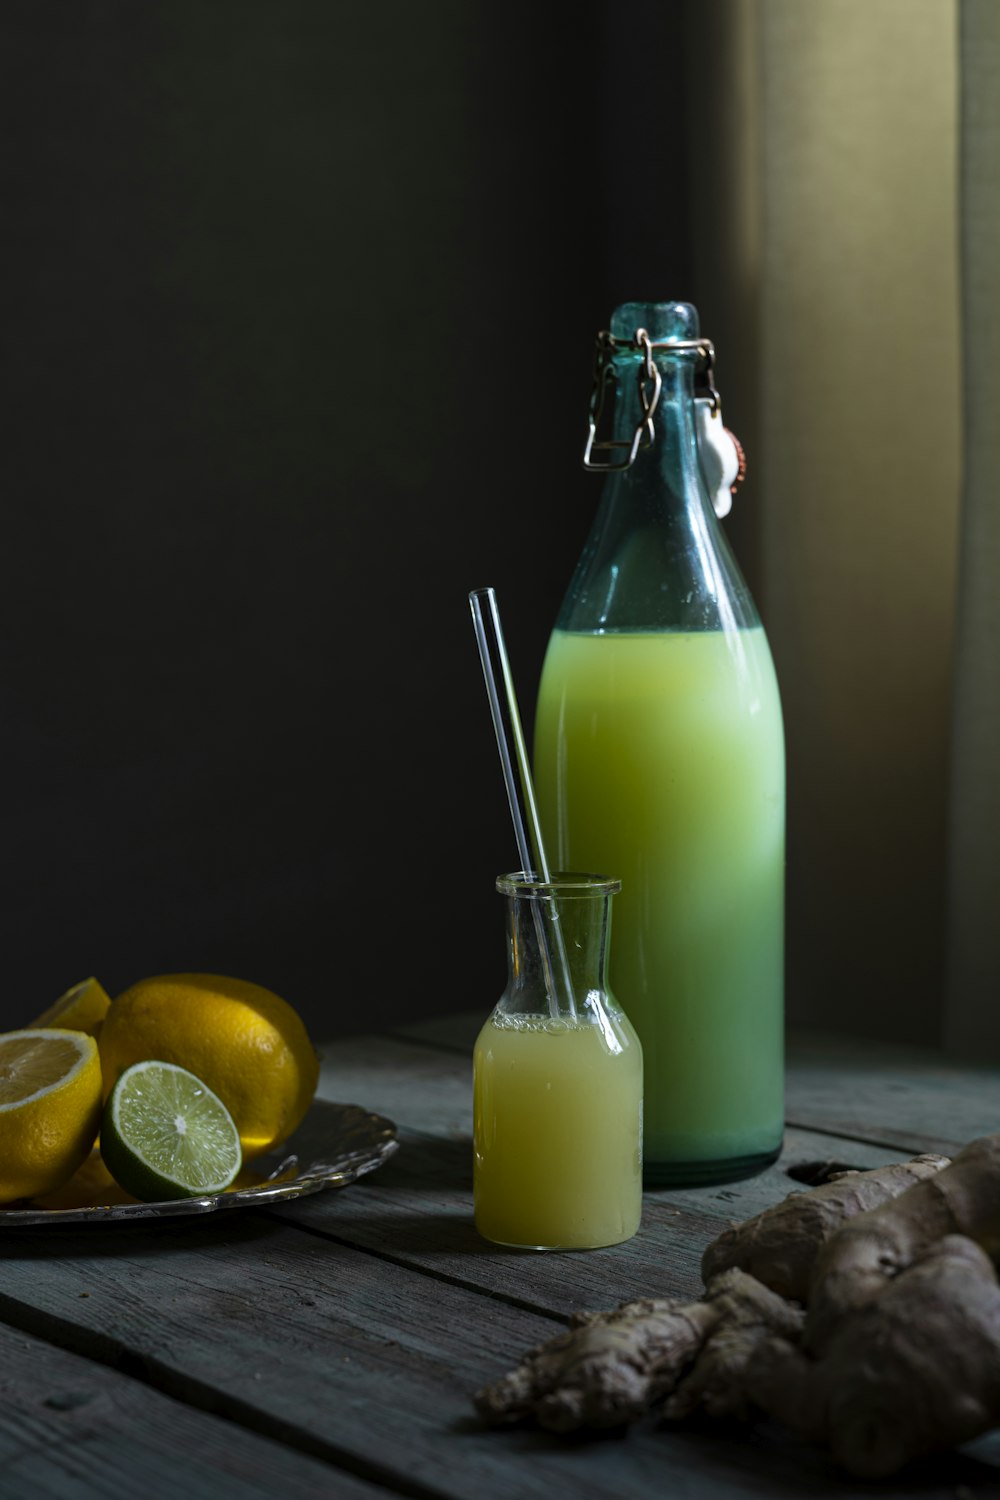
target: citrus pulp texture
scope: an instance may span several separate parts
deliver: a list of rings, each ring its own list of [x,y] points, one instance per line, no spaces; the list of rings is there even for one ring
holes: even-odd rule
[[[295,1009],[273,992],[246,981],[205,974],[175,974],[141,980],[114,1000],[101,1029],[100,1046],[105,1092],[109,1092],[122,1072],[136,1062],[152,1059],[173,1063],[194,1073],[221,1099],[236,1123],[245,1160],[261,1154],[290,1136],[304,1116],[318,1083],[319,1060]]]
[[[111,1003],[110,997],[96,978],[90,977],[67,990],[58,1000],[31,1023],[32,1028],[58,1028],[85,1032],[96,1037]]]
[[[0,1035],[0,1203],[50,1192],[69,1179],[88,1155],[99,1128],[102,1098],[101,1069],[96,1041],[82,1032],[53,1028],[23,1030]]]
[[[120,1186],[137,1198],[148,1202],[218,1194],[233,1182],[241,1166],[240,1139],[233,1119],[220,1100],[202,1081],[186,1069],[160,1061],[144,1061],[126,1070],[115,1084],[106,1106],[101,1129],[101,1152],[104,1162]]]

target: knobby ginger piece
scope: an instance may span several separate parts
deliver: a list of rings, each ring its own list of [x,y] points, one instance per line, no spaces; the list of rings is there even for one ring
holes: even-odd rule
[[[672,1387],[681,1369],[693,1358],[720,1311],[709,1302],[687,1304],[671,1299],[644,1299],[627,1303],[610,1312],[578,1315],[569,1330],[528,1353],[517,1369],[473,1397],[479,1416],[494,1425],[533,1416],[550,1431],[567,1432],[583,1427],[612,1428],[640,1419],[651,1403]]]
[[[667,1400],[664,1413],[670,1420],[685,1418],[701,1408],[712,1417],[732,1416],[746,1419],[751,1414],[748,1399],[748,1373],[763,1342],[777,1337],[793,1343],[799,1338],[806,1313],[746,1273],[734,1268],[714,1279],[707,1290],[718,1318],[707,1336],[691,1370]]]
[[[514,1371],[473,1398],[480,1416],[494,1425],[534,1417],[541,1426],[557,1432],[618,1427],[639,1420],[651,1405],[673,1390],[687,1369],[694,1364],[694,1382],[689,1389],[688,1409],[703,1403],[713,1412],[725,1409],[726,1368],[751,1357],[754,1343],[766,1333],[797,1334],[804,1315],[736,1268],[715,1279],[700,1302],[687,1304],[671,1299],[645,1299],[624,1304],[612,1312],[579,1315],[569,1330],[530,1352]],[[714,1354],[698,1363],[700,1351],[711,1348],[716,1337],[720,1340]]]
[[[781,1337],[762,1342],[747,1369],[745,1397],[753,1404],[811,1440],[828,1443],[837,1461],[857,1478],[886,1478],[910,1461],[969,1440],[1000,1423],[1000,1289],[991,1260],[971,1239],[951,1234],[925,1248],[920,1258],[864,1305],[848,1312],[831,1330],[821,1358],[813,1358],[802,1346]]]
[[[964,1148],[946,1168],[916,1183],[896,1199],[853,1218],[838,1231],[817,1257],[808,1294],[809,1312],[805,1334],[806,1345],[815,1353],[822,1352],[843,1316],[881,1294],[887,1283],[916,1261],[934,1244],[952,1233],[967,1236],[993,1257],[1000,1252],[1000,1134],[978,1139]]]
[[[847,1221],[898,1197],[923,1179],[931,1178],[950,1164],[947,1157],[925,1154],[904,1163],[888,1165],[868,1172],[844,1172],[824,1185],[807,1192],[794,1192],[781,1202],[723,1233],[707,1247],[702,1260],[702,1272],[706,1285],[721,1272],[736,1266],[784,1297],[801,1303],[807,1300],[813,1268],[820,1250]]]
[[[706,1268],[737,1255],[759,1272],[759,1279],[736,1266],[710,1277],[704,1299],[691,1305],[665,1299],[630,1302],[611,1313],[582,1315],[569,1330],[529,1354],[519,1368],[475,1397],[481,1416],[496,1424],[531,1416],[553,1431],[618,1427],[640,1417],[655,1400],[667,1397],[666,1414],[676,1420],[700,1409],[711,1416],[747,1416],[760,1409],[809,1439],[827,1443],[840,1463],[858,1478],[885,1478],[910,1460],[953,1447],[1000,1423],[1000,1287],[989,1256],[1000,1254],[1000,1135],[973,1142],[950,1164],[935,1156],[871,1173],[846,1173],[822,1189],[798,1195],[719,1239],[705,1254]]]

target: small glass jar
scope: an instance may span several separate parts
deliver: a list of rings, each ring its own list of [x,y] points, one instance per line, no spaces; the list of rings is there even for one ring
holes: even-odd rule
[[[485,1238],[504,1245],[540,1249],[592,1248],[622,1242],[636,1233],[641,1217],[642,1167],[642,1050],[635,1032],[606,984],[611,898],[621,887],[618,881],[590,874],[557,873],[548,884],[517,872],[497,878],[497,888],[507,899],[509,980],[507,988],[479,1034],[474,1051],[474,1194],[476,1227]]]

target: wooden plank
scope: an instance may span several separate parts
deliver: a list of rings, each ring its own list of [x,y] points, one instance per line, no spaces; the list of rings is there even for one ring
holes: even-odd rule
[[[468,1135],[471,1129],[472,1057],[387,1038],[356,1037],[325,1045],[320,1049],[322,1063],[317,1095],[336,1102],[355,1103],[422,1132],[454,1138]]]
[[[94,1497],[98,1500],[177,1500],[250,1500],[326,1500],[334,1493],[345,1500],[386,1500],[390,1493],[329,1465],[250,1432],[237,1433],[230,1423],[192,1408],[111,1369],[0,1325],[0,1500]]]
[[[525,1349],[553,1331],[552,1321],[248,1213],[189,1224],[142,1225],[9,1236],[1,1247],[0,1312],[5,1320],[106,1362],[125,1362],[171,1396],[213,1410],[248,1429],[300,1448],[413,1497],[496,1500],[550,1500],[553,1494],[596,1500],[647,1500],[650,1493],[684,1496],[818,1495],[833,1500],[857,1495],[858,1487],[834,1473],[824,1456],[766,1425],[737,1438],[723,1430],[660,1432],[649,1422],[622,1441],[568,1443],[535,1431],[485,1432],[470,1415],[469,1392],[507,1369]],[[935,1473],[921,1469],[921,1495],[930,1500],[953,1499],[958,1482],[984,1495],[995,1471],[956,1457]],[[881,1496],[912,1494],[909,1485],[879,1487]]]
[[[705,1246],[733,1220],[747,1218],[802,1187],[786,1174],[788,1166],[808,1161],[845,1160],[847,1165],[868,1168],[896,1158],[897,1152],[790,1128],[781,1159],[758,1177],[724,1186],[645,1193],[642,1225],[635,1238],[623,1245],[584,1252],[532,1253],[489,1246],[475,1231],[472,1208],[472,1150],[470,1137],[430,1138],[404,1130],[401,1149],[385,1167],[344,1192],[328,1192],[274,1209],[279,1216],[350,1244],[538,1311],[566,1316],[578,1310],[608,1307],[639,1296],[662,1295],[696,1298],[701,1290],[700,1262]]]
[[[679,1265],[677,1290],[691,1291],[701,1245],[714,1224],[696,1224],[699,1205],[706,1219],[739,1215],[769,1187],[761,1180],[682,1196],[653,1194],[663,1238],[628,1251],[557,1257],[472,1249],[467,1239],[444,1244],[452,1265],[435,1264],[443,1223],[463,1211],[468,1236],[468,1060],[443,1059],[429,1048],[368,1043],[338,1051],[323,1079],[338,1099],[351,1099],[407,1121],[416,1114],[436,1133],[422,1162],[413,1136],[397,1159],[364,1183],[299,1205],[305,1214],[322,1205],[351,1224],[345,1243],[244,1216],[183,1226],[138,1225],[90,1232],[10,1235],[2,1247],[1,1315],[98,1357],[137,1366],[163,1389],[379,1482],[408,1486],[408,1494],[540,1495],[543,1490],[597,1496],[661,1491],[673,1494],[858,1493],[831,1473],[820,1455],[764,1428],[742,1441],[713,1432],[662,1435],[648,1428],[624,1444],[565,1445],[535,1433],[483,1434],[469,1417],[468,1392],[499,1373],[555,1326],[552,1321],[453,1281],[474,1272],[491,1292],[497,1284],[489,1263],[500,1264],[512,1299],[527,1299],[562,1315],[576,1304],[604,1305],[649,1287],[650,1261],[660,1254]],[[953,1460],[944,1472],[941,1495],[960,1480],[982,1493],[983,1471]],[[820,1155],[839,1154],[840,1143],[802,1135],[798,1144]],[[592,1274],[602,1295],[578,1297],[572,1283]],[[401,1247],[431,1275],[387,1262]],[[389,1178],[411,1157],[408,1181]],[[366,1240],[378,1255],[363,1255],[353,1246]],[[414,1051],[425,1053],[414,1074]],[[557,1306],[558,1287],[571,1287]]]
[[[0,1314],[51,1339],[110,1362],[126,1360],[156,1386],[195,1404],[205,1404],[284,1443],[296,1444],[389,1485],[397,1481],[464,1500],[471,1487],[504,1497],[562,1492],[598,1497],[620,1487],[615,1445],[595,1461],[561,1445],[528,1443],[519,1462],[516,1448],[479,1429],[471,1417],[470,1392],[514,1362],[524,1347],[552,1334],[554,1323],[309,1235],[247,1215],[180,1229],[161,1225],[143,1238],[129,1227],[74,1235],[27,1235],[3,1246]],[[647,1488],[660,1461],[641,1450],[621,1492],[637,1496]]]
[[[565,1316],[582,1308],[605,1307],[632,1297],[655,1294],[696,1297],[701,1289],[700,1260],[705,1247],[727,1223],[751,1216],[800,1187],[787,1170],[806,1161],[839,1160],[860,1168],[873,1168],[911,1153],[895,1144],[872,1145],[790,1125],[780,1160],[756,1177],[732,1184],[646,1192],[641,1232],[625,1246],[573,1255],[539,1256],[485,1246],[472,1223],[471,1071],[468,1056],[423,1044],[361,1037],[327,1050],[321,1084],[327,1097],[362,1101],[415,1127],[401,1131],[402,1149],[388,1165],[346,1194],[324,1194],[275,1212],[322,1233],[532,1308]]]
[[[1000,1068],[959,1064],[930,1049],[900,1048],[886,1044],[800,1034],[790,1044],[787,1078],[787,1116],[796,1123],[857,1139],[898,1145],[908,1151],[937,1150],[950,1155],[975,1138],[1000,1131]]]
[[[786,1073],[786,1115],[790,1124],[865,1142],[886,1145],[907,1156],[930,1150],[951,1154],[976,1137],[1000,1131],[1000,1069],[955,1062],[939,1051],[798,1031],[789,1038]],[[476,1013],[459,1013],[399,1029],[394,1035],[432,1053],[434,1046],[466,1059],[483,1018]]]

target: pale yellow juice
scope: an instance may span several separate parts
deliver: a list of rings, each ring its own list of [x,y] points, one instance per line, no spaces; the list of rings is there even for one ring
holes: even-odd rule
[[[630,1025],[620,1013],[574,1023],[541,1016],[505,1016],[494,1013],[482,1028],[474,1050],[474,1194],[476,1227],[487,1238],[498,1243],[541,1248],[587,1248],[619,1243],[637,1232],[641,1214],[642,1050]]]
[[[783,1105],[783,1023],[784,752],[780,706],[771,657],[763,629],[725,632],[553,633],[543,671],[536,728],[535,771],[542,822],[553,863],[565,869],[595,869],[623,882],[616,900],[610,973],[613,990],[641,1039],[645,1063],[645,1154],[651,1182],[658,1164],[748,1159],[774,1152],[781,1142]]]

